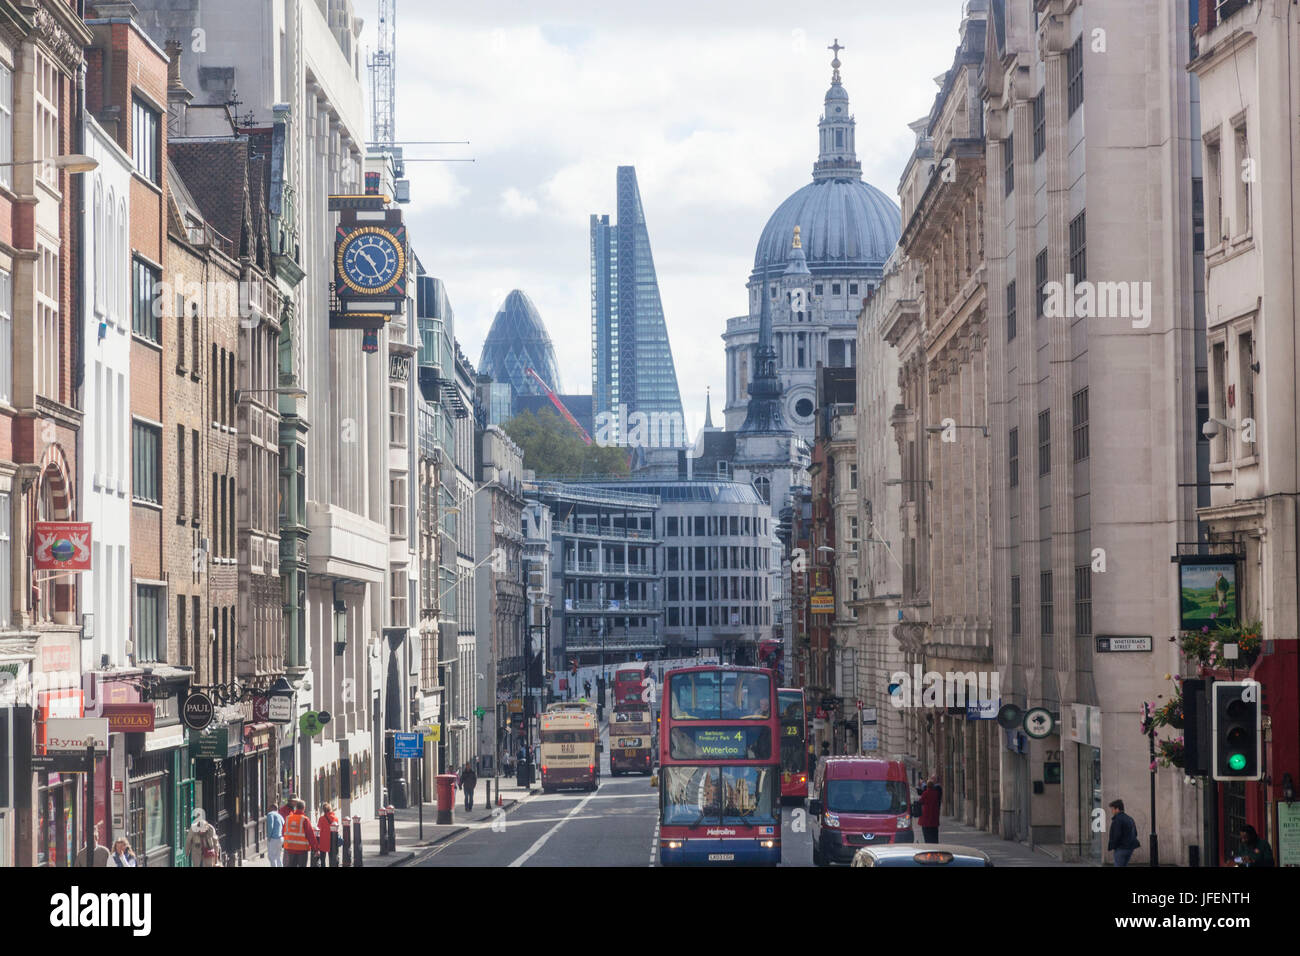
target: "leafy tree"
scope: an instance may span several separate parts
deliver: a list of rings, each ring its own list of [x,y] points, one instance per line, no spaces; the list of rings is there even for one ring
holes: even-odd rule
[[[501,427],[522,450],[524,467],[535,471],[538,476],[593,477],[625,476],[629,474],[629,449],[612,446],[586,445],[574,427],[552,410],[544,408],[537,413],[523,412],[506,421]]]

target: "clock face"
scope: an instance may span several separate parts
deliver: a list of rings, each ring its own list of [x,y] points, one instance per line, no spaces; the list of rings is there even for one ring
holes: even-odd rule
[[[341,246],[339,253],[340,272],[345,283],[355,292],[362,294],[381,294],[391,289],[403,273],[405,266],[403,250],[389,232],[377,227],[363,227],[350,235]]]

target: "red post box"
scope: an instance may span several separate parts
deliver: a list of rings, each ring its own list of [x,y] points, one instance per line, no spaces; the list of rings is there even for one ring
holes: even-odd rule
[[[452,809],[454,802],[454,788],[456,778],[454,774],[438,774],[437,779],[437,805],[436,824],[452,824]]]

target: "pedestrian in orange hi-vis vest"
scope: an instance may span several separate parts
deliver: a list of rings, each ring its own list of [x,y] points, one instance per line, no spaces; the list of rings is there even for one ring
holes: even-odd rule
[[[284,830],[284,853],[287,867],[308,867],[309,853],[317,848],[317,838],[311,822],[305,812],[305,803],[300,799],[291,800],[291,812],[285,823]]]

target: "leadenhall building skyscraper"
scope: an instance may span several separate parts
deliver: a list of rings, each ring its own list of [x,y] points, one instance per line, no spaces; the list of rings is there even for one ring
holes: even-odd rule
[[[640,412],[658,421],[682,423],[682,404],[634,166],[620,166],[617,170],[617,222],[611,225],[608,215],[590,216],[593,414],[608,413],[612,419],[626,421],[628,416]],[[684,439],[684,429],[678,424],[673,431]]]

